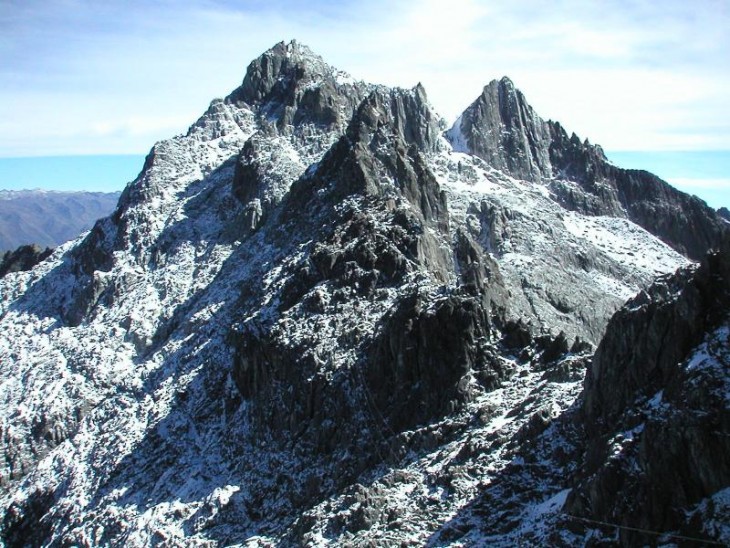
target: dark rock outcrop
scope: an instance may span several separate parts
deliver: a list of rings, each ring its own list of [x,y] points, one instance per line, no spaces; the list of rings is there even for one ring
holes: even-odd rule
[[[700,199],[677,190],[649,172],[637,170],[625,170],[606,163],[594,163],[586,157],[586,178],[580,181],[580,187],[576,188],[559,181],[552,183],[551,188],[556,200],[566,208],[586,214],[624,216],[658,237],[676,250],[694,260],[700,260],[708,250],[717,247],[728,233],[728,226],[715,211]]]
[[[351,365],[325,374],[327,358],[307,346],[306,340],[296,347],[276,324],[246,325],[230,335],[236,349],[235,379],[242,396],[255,401],[257,425],[275,438],[289,439],[307,430],[318,450],[333,451],[353,443],[353,437],[365,444],[384,427],[391,435],[453,411],[470,397],[472,379],[484,389],[493,389],[506,374],[488,346],[494,337],[493,316],[501,314],[506,306],[506,294],[496,263],[460,230],[452,243],[445,197],[423,154],[437,149],[439,127],[420,85],[412,90],[374,90],[361,104],[344,134],[315,167],[293,184],[270,222],[284,223],[287,231],[310,233],[301,223],[314,222],[320,211],[325,211],[330,225],[322,230],[275,299],[278,305],[274,317],[306,313],[333,318],[344,301],[360,299],[379,310],[379,328],[364,332],[356,322],[338,331],[338,349],[357,357]],[[432,288],[458,279],[460,288],[448,294]],[[359,413],[375,417],[376,426],[364,433]],[[409,296],[385,303],[392,289]],[[420,293],[410,280],[420,280],[432,289]],[[338,416],[336,432],[326,426]],[[309,211],[313,221],[300,214]],[[275,229],[267,224],[261,230]]]
[[[386,321],[369,360],[366,378],[377,408],[385,410],[390,427],[397,431],[411,428],[453,411],[470,398],[470,382],[472,377],[481,382],[486,389],[494,389],[507,374],[492,354],[492,322],[489,311],[480,300],[469,296],[451,295],[432,304],[415,294],[402,301]]]
[[[241,86],[230,95],[227,100],[263,106],[263,116],[272,121],[279,131],[287,132],[287,127],[310,124],[330,128],[345,127],[368,86],[361,82],[338,82],[338,72],[302,44],[293,41],[289,43],[281,42],[250,63]]]
[[[52,253],[53,249],[47,248],[44,250],[35,244],[21,246],[13,251],[8,251],[4,253],[0,259],[0,278],[11,272],[26,271],[31,269],[46,258]]]
[[[692,513],[702,501],[707,501],[730,484],[730,407],[727,400],[730,359],[728,334],[730,318],[730,245],[726,244],[721,252],[710,253],[697,270],[686,269],[661,280],[632,300],[612,318],[586,377],[583,410],[588,440],[583,478],[566,502],[566,510],[571,514],[630,527],[654,531],[674,531],[695,538],[705,538],[711,531],[703,529],[702,523],[712,519],[726,520],[727,516],[704,516],[703,520],[692,521]],[[622,530],[621,543],[628,545],[650,541],[635,531]]]
[[[279,43],[251,63],[241,86],[225,100],[235,103],[244,102],[257,110],[262,128],[247,141],[237,159],[232,186],[234,194],[245,207],[245,230],[255,230],[288,190],[290,184],[306,167],[290,157],[286,149],[271,146],[272,140],[279,136],[284,136],[297,142],[314,155],[321,155],[326,149],[320,149],[323,134],[337,136],[342,133],[350,121],[354,112],[372,86],[346,78],[303,45],[293,41],[288,44]]]
[[[488,162],[491,166],[522,179],[536,181],[551,175],[551,167],[548,152],[550,141],[550,127],[542,121],[527,103],[523,95],[506,76],[499,81],[493,81],[485,87],[482,93],[464,112],[448,135],[457,148],[463,148]]]
[[[674,275],[659,279],[647,291],[643,291],[616,313],[609,323],[604,337],[597,349],[586,380],[585,407],[588,420],[594,425],[604,424],[607,428],[636,398],[640,392],[648,391],[652,393],[666,386],[678,372],[677,366],[692,348],[700,343],[705,335],[719,325],[730,312],[730,247],[727,243],[723,251],[710,253],[696,271],[690,268],[681,270]]]
[[[579,139],[574,133],[570,137],[558,122],[542,120],[527,102],[524,96],[507,77],[487,85],[478,99],[467,108],[447,134],[455,148],[465,150],[485,160],[492,166],[520,179],[536,182],[549,181],[552,197],[565,208],[590,215],[608,215],[627,218],[654,234],[681,253],[695,260],[701,259],[709,249],[717,247],[728,232],[728,227],[717,212],[697,198],[679,191],[657,177],[645,171],[621,169],[608,162],[601,147]]]
[[[311,209],[311,201],[336,203],[351,195],[365,195],[394,211],[398,209],[397,204],[404,200],[411,206],[409,215],[414,215],[414,221],[406,221],[406,225],[420,226],[416,252],[420,261],[444,283],[453,270],[452,259],[427,227],[431,227],[444,238],[448,236],[449,224],[446,197],[423,155],[421,146],[437,148],[438,121],[431,111],[421,86],[410,90],[373,91],[359,106],[345,133],[324,156],[312,175],[306,175],[293,184],[284,206],[284,218],[295,218],[299,212]]]
[[[384,197],[398,190],[419,209],[425,220],[432,220],[446,215],[445,198],[433,174],[421,155],[438,150],[439,120],[429,107],[424,89],[420,85],[410,90],[378,90],[371,92],[358,107],[343,137],[324,157],[317,169],[317,177],[328,182],[341,175],[347,185],[338,184],[343,194],[356,192]]]

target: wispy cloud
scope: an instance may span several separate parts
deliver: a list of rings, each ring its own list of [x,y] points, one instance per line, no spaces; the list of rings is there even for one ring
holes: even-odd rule
[[[730,148],[730,15],[727,2],[707,0],[699,3],[621,0],[613,3],[566,0],[549,3],[526,0],[510,3],[469,0],[396,2],[320,2],[195,0],[190,2],[119,0],[101,3],[82,0],[4,1],[0,16],[0,155],[145,151],[153,141],[184,130],[215,96],[223,96],[239,84],[249,61],[279,40],[300,39],[335,65],[361,78],[393,85],[412,86],[421,80],[437,110],[452,120],[491,79],[509,74],[542,116],[560,120],[570,130],[612,149],[657,149]]]
[[[680,188],[700,190],[715,190],[730,191],[730,178],[720,179],[707,179],[685,178],[671,178],[670,182]]]

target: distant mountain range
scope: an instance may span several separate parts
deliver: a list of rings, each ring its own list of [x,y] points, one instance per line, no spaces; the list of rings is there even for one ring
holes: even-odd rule
[[[98,192],[61,192],[42,190],[30,190],[14,191],[0,190],[0,253],[29,244],[54,247],[74,238],[93,226],[96,220],[109,214],[114,210],[120,194],[119,192],[106,193]]]

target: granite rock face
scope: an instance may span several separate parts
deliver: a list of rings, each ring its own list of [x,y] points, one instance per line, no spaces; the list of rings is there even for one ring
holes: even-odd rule
[[[302,44],[293,41],[288,43],[281,42],[250,63],[241,86],[228,97],[229,101],[246,103],[250,105],[264,105],[263,115],[271,120],[279,131],[291,131],[291,127],[311,124],[317,126],[334,127],[347,125],[353,111],[360,102],[365,84],[352,82],[347,75],[335,70]]]
[[[481,95],[465,110],[449,133],[449,138],[456,148],[463,149],[485,160],[488,164],[517,178],[536,182],[553,174],[548,151],[551,141],[550,126],[541,119],[527,103],[525,97],[514,85],[511,80],[505,77],[498,81],[493,81],[485,87]]]
[[[278,307],[272,318],[305,314],[334,318],[346,302],[355,300],[363,319],[373,314],[379,327],[364,331],[356,319],[337,337],[338,352],[350,353],[352,364],[324,376],[317,373],[330,358],[316,350],[316,335],[292,345],[289,333],[267,323],[251,323],[230,333],[236,351],[234,377],[243,395],[256,402],[257,427],[282,440],[305,430],[318,450],[334,451],[349,447],[360,428],[358,404],[372,409],[391,436],[452,412],[469,399],[471,376],[485,379],[481,391],[494,389],[506,371],[491,371],[484,361],[493,334],[492,317],[504,309],[506,296],[497,265],[463,237],[456,244],[460,251],[452,252],[446,199],[424,156],[438,149],[438,123],[420,86],[410,90],[376,90],[363,100],[344,133],[315,167],[294,183],[281,204],[276,221],[295,234],[311,234],[321,215],[329,221],[317,234],[277,297]],[[334,416],[350,418],[339,421],[335,431],[326,426]],[[309,211],[311,218],[302,218],[299,211]],[[362,457],[369,452],[363,447],[358,447]],[[380,436],[373,447],[386,441]]]
[[[727,242],[720,252],[711,252],[698,268],[682,270],[672,276],[662,279],[630,301],[612,319],[586,376],[583,409],[587,438],[584,477],[567,500],[566,508],[571,514],[650,531],[673,531],[692,538],[714,538],[717,533],[709,523],[728,519],[721,502],[722,493],[730,483],[730,407],[728,403],[730,371],[730,248]],[[650,540],[634,531],[624,530],[620,536],[623,544],[630,545]]]
[[[293,180],[313,161],[325,152],[332,139],[343,132],[363,98],[374,87],[361,82],[355,82],[347,75],[336,70],[305,46],[294,41],[278,44],[250,63],[241,86],[227,97],[228,102],[247,105],[256,111],[263,129],[246,142],[237,159],[233,182],[233,192],[246,209],[244,229],[254,230],[260,226],[264,218],[281,200]],[[288,140],[306,154],[292,153],[291,147],[284,144]]]
[[[640,390],[655,392],[668,384],[673,375],[678,373],[676,368],[692,348],[698,345],[706,334],[715,330],[726,317],[730,306],[730,253],[726,242],[723,252],[712,252],[696,270],[688,268],[661,279],[631,300],[609,322],[606,334],[596,351],[593,362],[586,379],[585,409],[590,423],[610,425],[636,398]]]
[[[730,527],[711,533],[726,499],[716,488],[725,482],[724,467],[709,468],[706,456],[717,447],[714,430],[690,429],[701,412],[724,432],[723,376],[715,374],[728,348],[722,320],[725,259],[711,259],[695,283],[691,269],[646,292],[646,313],[619,313],[592,365],[592,344],[601,340],[609,318],[628,297],[690,261],[630,220],[618,187],[601,181],[609,169],[599,149],[565,134],[557,123],[540,121],[509,80],[490,85],[447,137],[422,88],[396,89],[355,82],[298,43],[278,44],[251,63],[241,86],[224,99],[216,99],[187,133],[156,144],[112,215],[99,221],[85,238],[32,268],[0,279],[0,515],[0,537],[6,545],[399,545],[581,545],[599,537],[595,530],[566,524],[567,515],[631,520],[635,509],[615,502],[624,493],[654,503],[632,466],[648,466],[646,476],[658,482],[673,464],[702,471],[702,479],[686,474],[675,501],[714,538],[730,541]],[[649,446],[632,461],[631,442],[658,431],[646,440],[673,448],[660,456]],[[603,474],[607,454],[626,448],[626,466],[613,476]],[[697,443],[682,462],[678,432]],[[656,506],[652,524],[671,514]],[[589,369],[585,409],[579,396]]]

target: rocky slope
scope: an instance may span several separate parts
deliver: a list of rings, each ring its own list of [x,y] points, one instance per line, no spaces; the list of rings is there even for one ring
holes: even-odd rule
[[[33,190],[23,191],[0,191],[0,252],[12,251],[21,246],[34,244],[44,247],[54,247],[75,238],[92,227],[95,221],[110,214],[116,206],[120,193],[82,192],[64,192]]]
[[[392,89],[354,81],[296,42],[277,45],[250,64],[241,86],[211,107],[185,134],[154,145],[140,176],[125,189],[116,211],[79,240],[62,247],[31,271],[9,274],[0,283],[0,415],[2,419],[2,538],[7,546],[29,543],[58,545],[325,544],[458,543],[460,538],[509,545],[522,538],[539,542],[563,536],[558,513],[580,468],[584,442],[577,399],[593,345],[600,341],[610,316],[629,296],[690,261],[626,215],[608,216],[567,207],[554,188],[580,182],[523,172],[516,178],[513,165],[461,147],[432,108],[422,87]],[[699,209],[687,218],[712,228],[697,246],[714,243],[716,218]],[[473,120],[485,135],[502,115],[500,110]]]

